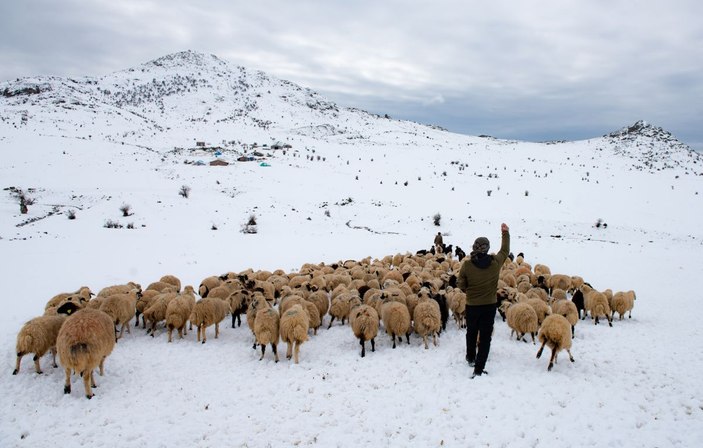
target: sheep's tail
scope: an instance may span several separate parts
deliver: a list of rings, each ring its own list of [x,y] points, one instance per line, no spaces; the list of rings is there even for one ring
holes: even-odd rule
[[[31,334],[25,334],[18,338],[17,339],[17,352],[27,352],[32,346],[33,341],[34,343],[34,339]]]

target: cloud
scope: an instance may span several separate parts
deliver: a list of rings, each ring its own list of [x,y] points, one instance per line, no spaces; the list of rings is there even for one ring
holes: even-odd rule
[[[264,71],[324,93],[331,98],[369,109],[383,105],[402,112],[402,117],[473,122],[504,137],[524,138],[546,132],[557,137],[609,132],[642,117],[692,141],[703,141],[703,131],[689,117],[703,117],[703,107],[698,100],[703,90],[703,30],[698,21],[703,14],[703,3],[691,0],[637,3],[621,0],[515,2],[506,0],[490,2],[394,0],[385,1],[321,2],[308,0],[253,2],[216,0],[195,3],[184,0],[62,1],[28,0],[4,3],[0,17],[0,79],[43,74],[64,76],[99,75],[133,66],[168,53],[188,49],[210,53],[237,64]],[[476,127],[461,125],[462,133]]]

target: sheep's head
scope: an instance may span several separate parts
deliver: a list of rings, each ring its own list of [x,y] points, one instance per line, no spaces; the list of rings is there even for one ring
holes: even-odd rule
[[[85,301],[83,297],[79,295],[71,295],[64,299],[59,305],[56,310],[58,314],[62,314],[71,315],[80,310],[84,308]]]

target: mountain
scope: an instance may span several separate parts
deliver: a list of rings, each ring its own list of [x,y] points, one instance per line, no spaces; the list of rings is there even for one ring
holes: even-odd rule
[[[185,51],[164,56],[138,66],[100,77],[65,78],[51,77],[26,78],[0,83],[0,122],[4,127],[23,128],[37,133],[142,145],[158,149],[186,146],[197,140],[206,140],[214,144],[245,143],[240,136],[246,135],[255,141],[273,141],[293,136],[352,141],[364,140],[380,144],[406,142],[406,137],[427,134],[436,135],[441,129],[382,117],[356,109],[341,107],[309,89],[284,80],[223,61],[213,55]],[[594,142],[599,147],[632,159],[636,168],[655,170],[672,168],[701,157],[666,131],[641,121],[602,137],[602,142]]]

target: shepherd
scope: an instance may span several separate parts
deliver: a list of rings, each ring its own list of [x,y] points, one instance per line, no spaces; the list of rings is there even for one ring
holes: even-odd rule
[[[486,237],[480,237],[475,240],[469,257],[463,261],[457,280],[457,287],[466,294],[466,307],[465,312],[467,328],[466,339],[466,361],[474,368],[472,378],[488,373],[484,370],[488,358],[495,317],[497,302],[496,294],[500,270],[508,256],[510,249],[509,228],[504,222],[501,226],[502,239],[501,250],[496,254],[487,254],[491,244]],[[476,348],[478,338],[478,353]]]

